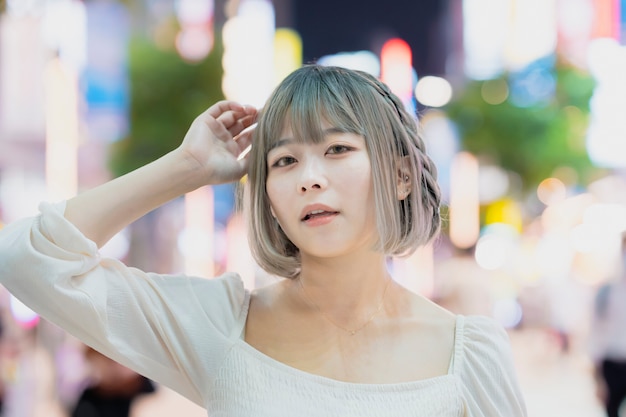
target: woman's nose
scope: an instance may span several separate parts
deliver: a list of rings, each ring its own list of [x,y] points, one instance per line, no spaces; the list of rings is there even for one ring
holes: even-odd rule
[[[309,160],[302,164],[301,163],[302,169],[297,188],[299,193],[305,193],[312,190],[325,188],[327,184],[326,176],[323,165],[320,161],[314,160]]]

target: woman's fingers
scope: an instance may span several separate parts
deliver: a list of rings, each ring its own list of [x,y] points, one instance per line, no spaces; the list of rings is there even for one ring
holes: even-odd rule
[[[226,129],[230,132],[233,137],[237,136],[240,133],[245,129],[251,125],[256,121],[256,113],[251,114],[247,112],[241,112],[229,111],[219,116],[217,120],[224,125]]]
[[[230,133],[233,137],[236,137],[256,122],[256,116],[245,116],[235,122],[232,126],[227,128]]]
[[[252,140],[252,130],[257,118],[257,109],[251,106],[244,106],[235,102],[227,101],[220,101],[211,106],[199,117],[200,121],[207,126],[215,140],[222,142],[226,150],[239,160],[244,159]],[[243,165],[247,161],[241,161]]]
[[[228,101],[220,101],[208,109],[203,115],[204,120],[217,138],[223,141],[228,141],[239,134],[256,121],[257,111],[253,106],[244,106],[234,102]]]
[[[213,118],[217,119],[223,114],[229,111],[236,111],[245,112],[245,106],[233,101],[223,100],[217,102],[208,108],[204,113],[207,114]]]
[[[235,139],[238,146],[239,154],[239,158],[243,158],[247,154],[252,143],[252,138],[254,129],[256,128],[256,123],[243,130]]]

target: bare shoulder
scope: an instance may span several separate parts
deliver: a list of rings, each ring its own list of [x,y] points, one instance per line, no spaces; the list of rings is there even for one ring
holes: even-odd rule
[[[273,283],[255,289],[251,292],[250,303],[250,312],[251,318],[272,312],[276,312],[276,309],[284,302],[285,284],[285,280],[279,280]]]
[[[407,291],[399,299],[388,325],[386,337],[394,341],[394,352],[396,358],[402,358],[404,370],[414,379],[424,379],[447,374],[454,353],[456,326],[456,316],[452,313],[423,296]]]
[[[253,344],[257,343],[266,346],[272,339],[276,340],[282,331],[289,325],[292,318],[289,312],[292,307],[289,303],[290,298],[285,296],[287,284],[283,279],[274,283],[255,289],[251,294],[250,304],[246,326],[246,340]]]
[[[430,348],[443,353],[442,357],[447,363],[453,353],[455,342],[457,316],[448,310],[438,305],[432,301],[422,296],[417,296],[420,298],[416,302],[416,319],[419,323],[419,327],[423,329],[425,333],[424,335],[429,337],[425,340],[430,340]]]
[[[440,331],[447,334],[452,333],[453,335],[456,327],[457,316],[445,308],[441,306],[424,296],[406,290],[404,298],[406,300],[402,304],[398,313],[405,317],[408,321],[412,323],[433,331]]]

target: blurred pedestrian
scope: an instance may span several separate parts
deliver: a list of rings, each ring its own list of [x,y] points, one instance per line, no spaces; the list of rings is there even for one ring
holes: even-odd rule
[[[155,392],[155,388],[152,382],[147,378],[108,358],[88,347],[85,354],[90,368],[90,377],[88,385],[81,394],[71,413],[71,417],[129,417],[134,400],[139,396]]]
[[[621,265],[620,272],[617,278],[599,288],[596,296],[590,333],[591,356],[594,363],[594,375],[596,380],[598,396],[605,406],[608,417],[619,417],[619,410],[626,399],[626,232],[622,235],[621,248]]]

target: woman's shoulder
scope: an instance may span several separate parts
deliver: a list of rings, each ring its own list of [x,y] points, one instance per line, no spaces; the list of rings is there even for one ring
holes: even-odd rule
[[[475,343],[490,342],[494,344],[500,344],[509,345],[509,340],[508,333],[502,325],[492,317],[481,315],[456,315],[456,320],[457,332],[464,338],[466,342]]]
[[[527,416],[523,397],[518,383],[512,350],[507,332],[502,325],[492,318],[484,316],[465,316],[459,315],[457,319],[457,325],[455,351],[451,372],[460,378],[469,415],[476,416],[492,415]]]
[[[164,289],[161,293],[176,314],[187,315],[196,305],[199,313],[208,318],[219,331],[227,336],[237,336],[245,323],[248,312],[250,293],[239,274],[230,272],[211,278],[206,278],[182,275],[153,275],[151,280],[156,280],[155,284]]]
[[[411,321],[417,323],[421,328],[428,329],[429,332],[434,332],[446,335],[451,341],[454,335],[458,320],[458,316],[430,299],[421,295],[409,293],[411,307],[407,310],[409,315],[412,319]]]
[[[502,325],[493,318],[479,315],[464,315],[454,313],[425,298],[420,302],[416,303],[417,307],[414,313],[420,328],[426,331],[430,340],[437,341],[440,348],[449,347],[454,361],[465,364],[483,360],[495,360],[503,354],[508,355],[510,348],[510,343],[508,334]]]
[[[246,288],[240,274],[233,272],[228,272],[211,279],[201,278],[190,278],[191,287],[193,291],[197,291],[200,299],[206,297],[206,306],[211,307],[227,309],[235,311],[246,309],[251,295],[250,291]]]
[[[457,373],[472,372],[472,369],[487,367],[496,367],[506,364],[510,364],[512,360],[512,352],[508,333],[501,324],[491,317],[476,315],[456,315],[455,346],[454,367]]]
[[[287,283],[285,279],[281,279],[276,282],[258,287],[249,293],[249,300],[250,310],[255,312],[255,316],[275,313],[278,309],[279,306],[283,306],[285,304],[286,294],[286,285]]]

